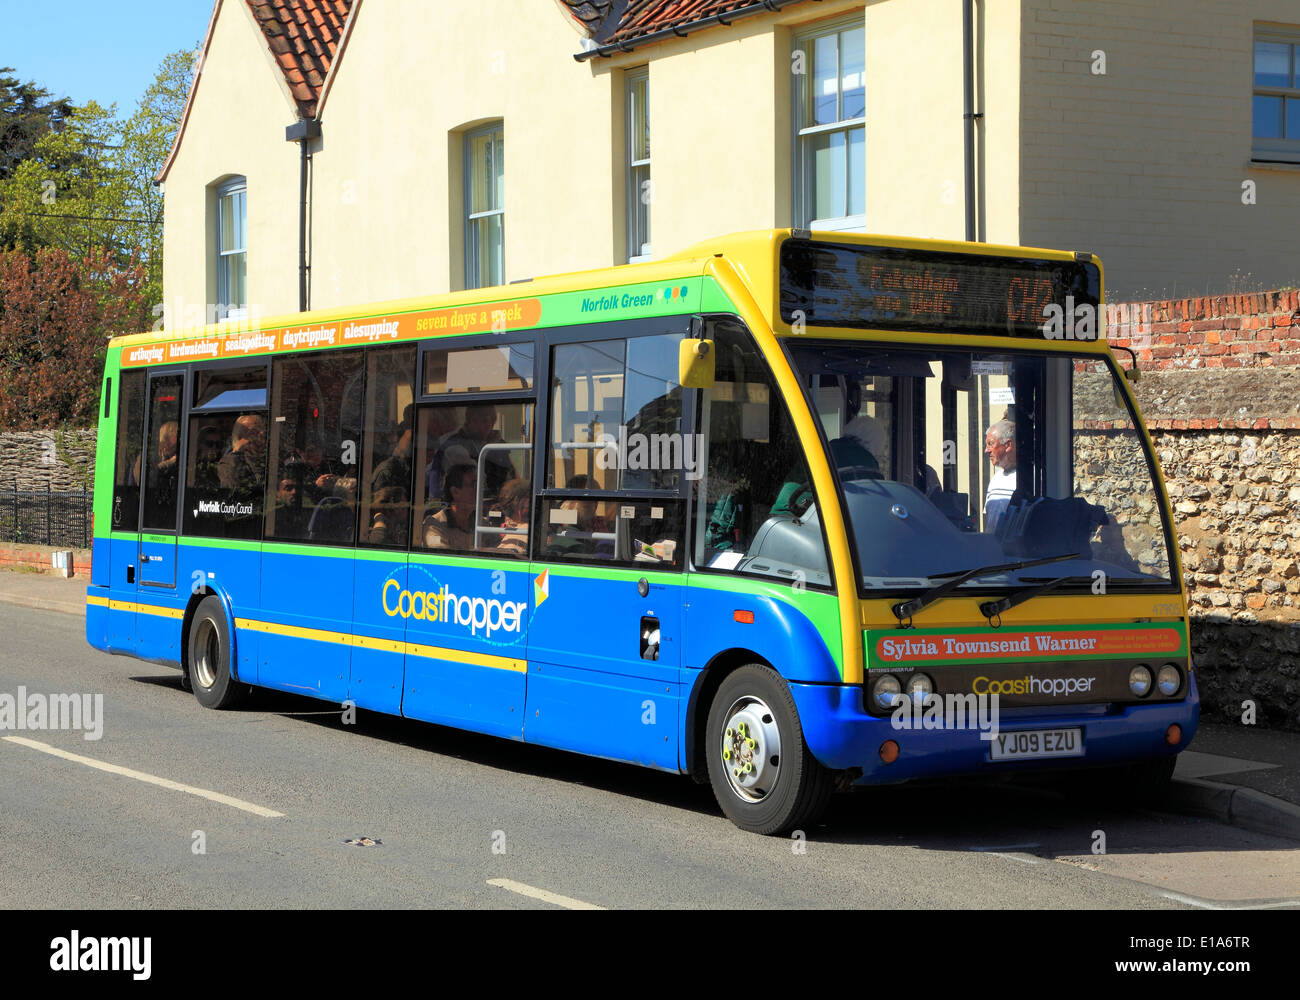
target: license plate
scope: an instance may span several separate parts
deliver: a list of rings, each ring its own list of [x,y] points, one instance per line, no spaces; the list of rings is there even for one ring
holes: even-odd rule
[[[1000,732],[990,745],[990,760],[1028,759],[1061,757],[1080,757],[1084,755],[1081,728]]]

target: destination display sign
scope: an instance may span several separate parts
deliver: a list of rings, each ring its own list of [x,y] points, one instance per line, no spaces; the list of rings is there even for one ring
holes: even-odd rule
[[[1011,336],[1041,339],[1096,339],[1101,287],[1100,268],[1089,260],[1049,260],[818,242],[791,238],[782,245],[779,268],[781,320],[794,326],[861,328]]]

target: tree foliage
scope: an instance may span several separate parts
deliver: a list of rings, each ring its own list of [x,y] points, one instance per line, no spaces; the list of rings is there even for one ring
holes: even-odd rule
[[[50,93],[31,82],[24,83],[12,75],[13,67],[0,67],[0,181],[7,179],[18,164],[32,155],[37,141],[51,131],[58,132],[73,113],[73,107],[68,99],[50,100]]]
[[[43,92],[32,88],[12,99],[10,109],[0,109],[0,128],[22,136],[34,135],[6,175],[0,174],[0,247],[21,247],[33,252],[42,247],[60,248],[78,258],[103,247],[122,264],[137,258],[145,265],[152,299],[161,302],[163,195],[154,182],[178,130],[193,72],[193,52],[184,51],[168,54],[130,118],[120,120],[114,106],[105,108],[93,101],[77,108],[62,101],[58,119],[45,128],[40,126]]]
[[[63,249],[43,248],[32,255],[16,250],[0,252],[0,373],[0,428],[42,429],[65,424],[88,426],[94,423],[105,351],[109,338],[146,328],[149,314],[145,269],[138,263],[121,266],[108,251],[98,249],[76,259]]]
[[[107,339],[149,328],[152,303],[162,302],[162,194],[154,182],[179,127],[193,72],[193,52],[176,52],[165,58],[155,79],[129,118],[119,120],[115,106],[103,107],[93,101],[78,107],[0,68],[0,429],[93,424]]]

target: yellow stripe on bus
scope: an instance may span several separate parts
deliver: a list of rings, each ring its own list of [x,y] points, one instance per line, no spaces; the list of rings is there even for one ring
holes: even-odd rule
[[[527,664],[526,660],[476,653],[460,650],[408,643],[405,650],[408,654],[428,658],[469,664],[523,673],[527,673]]]
[[[497,656],[455,649],[383,639],[362,635],[353,635],[331,631],[284,625],[249,619],[236,619],[236,628],[270,634],[279,635],[411,655],[427,658],[523,673],[527,673],[527,660]]]
[[[173,619],[182,619],[185,611],[142,603],[121,601],[92,595],[87,595],[86,600],[87,605],[107,607],[111,610],[146,614]]]

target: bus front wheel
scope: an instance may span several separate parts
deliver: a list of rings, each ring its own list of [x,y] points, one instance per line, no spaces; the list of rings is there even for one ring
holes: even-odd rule
[[[187,672],[194,693],[200,704],[207,708],[220,709],[231,707],[241,701],[248,689],[232,677],[230,668],[232,648],[224,607],[216,597],[208,597],[203,600],[196,610],[190,625],[188,641]]]
[[[724,813],[741,829],[762,835],[784,833],[817,821],[827,804],[832,790],[832,774],[813,757],[805,742],[793,697],[781,677],[768,666],[752,664],[741,667],[725,678],[714,697],[708,716],[706,739],[708,772],[713,791]]]

